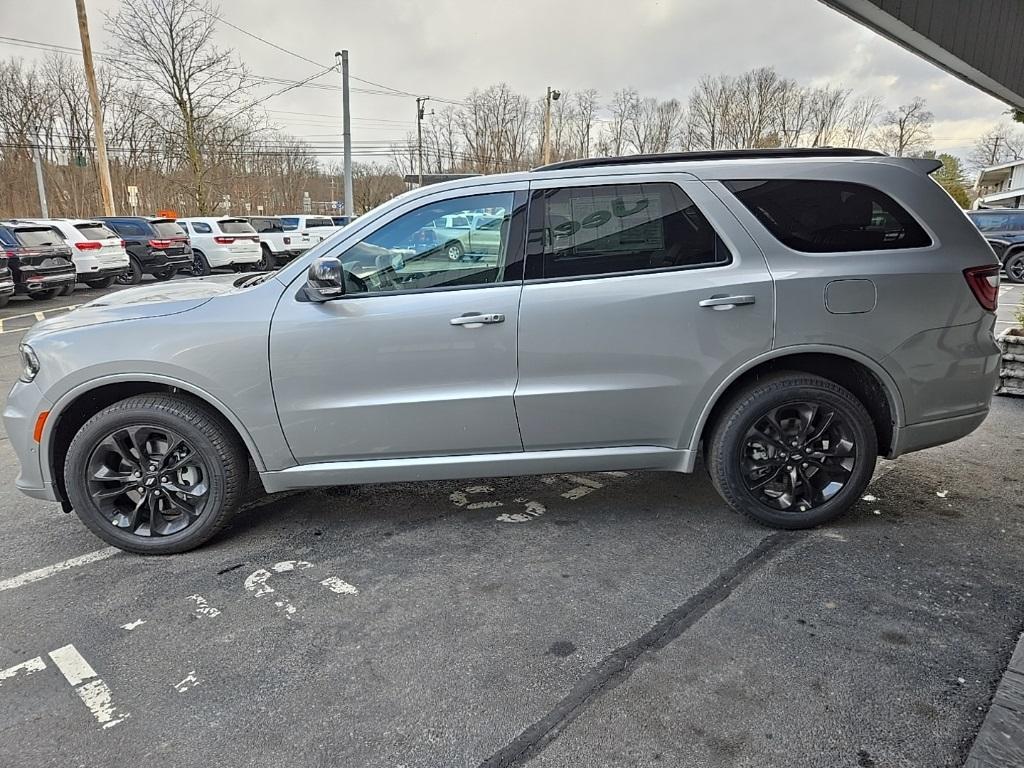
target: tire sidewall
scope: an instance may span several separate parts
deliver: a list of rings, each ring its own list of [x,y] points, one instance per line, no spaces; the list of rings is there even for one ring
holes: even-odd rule
[[[742,512],[764,524],[782,528],[807,528],[829,521],[840,515],[856,503],[872,476],[877,457],[877,439],[871,419],[866,410],[854,397],[836,385],[826,387],[804,382],[796,386],[779,387],[775,381],[753,391],[764,393],[755,399],[744,399],[731,417],[727,418],[720,433],[716,429],[716,438],[712,450],[717,454],[710,458],[716,469],[711,476],[725,497],[734,500]],[[832,499],[804,513],[778,510],[760,500],[757,494],[748,490],[739,471],[745,433],[767,412],[786,404],[796,402],[816,402],[839,410],[853,434],[856,450],[854,470],[846,484]]]
[[[133,408],[114,411],[104,411],[90,419],[73,438],[65,462],[65,485],[73,508],[82,522],[101,538],[121,548],[140,553],[162,553],[166,551],[183,551],[205,540],[210,529],[218,525],[218,509],[227,502],[227,491],[222,460],[211,439],[206,432],[187,420],[160,409]],[[201,456],[209,472],[209,494],[206,508],[198,520],[181,532],[168,536],[146,537],[128,533],[112,525],[93,504],[88,492],[85,477],[90,456],[98,443],[114,431],[134,425],[148,425],[167,428],[182,435]]]
[[[1024,252],[1018,250],[1018,252],[1011,254],[1004,263],[1003,267],[1007,277],[1008,282],[1016,284],[1021,284],[1024,280],[1018,279],[1012,276],[1010,269],[1012,264],[1024,262]]]

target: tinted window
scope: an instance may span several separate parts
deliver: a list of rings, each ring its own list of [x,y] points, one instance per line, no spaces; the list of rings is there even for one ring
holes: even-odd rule
[[[181,238],[187,236],[186,232],[175,222],[171,221],[155,221],[150,224],[162,238]]]
[[[593,186],[545,190],[535,192],[530,211],[529,247],[527,261],[527,276],[531,278],[552,278],[594,276],[662,269],[722,265],[731,261],[731,255],[708,221],[688,196],[674,183],[652,183]]]
[[[251,218],[249,222],[257,232],[279,232],[284,230],[282,224],[279,220],[268,218]]]
[[[221,231],[227,234],[254,234],[255,230],[246,220],[222,220],[217,222]]]
[[[191,222],[192,230],[197,233],[202,234],[212,233],[212,228],[208,223],[202,222]]]
[[[510,262],[521,263],[509,241],[514,196],[509,192],[445,200],[427,205],[405,214],[383,226],[343,252],[339,257],[348,272],[356,278],[354,292],[381,292],[496,283],[504,281]],[[454,211],[475,210],[502,211],[500,227],[476,237],[470,230],[457,233],[451,230],[438,230],[432,223]]]
[[[0,227],[0,243],[1,243],[7,246],[16,246],[19,244],[11,231],[4,227]]]
[[[282,226],[285,231],[297,230],[299,222],[299,217],[281,217]]]
[[[117,234],[111,229],[103,224],[93,222],[91,223],[75,225],[75,227],[87,240],[102,240],[112,238],[117,238]]]
[[[352,217],[344,216],[332,216],[331,218],[335,226],[345,226],[352,222]]]
[[[123,221],[108,222],[109,226],[118,234],[125,236],[148,236],[152,234],[147,225],[143,225],[137,222]]]
[[[776,238],[793,250],[813,253],[900,249],[925,247],[931,244],[931,240],[914,218],[888,195],[871,187],[848,182],[781,179],[731,181],[723,182]]]
[[[1024,214],[1010,211],[994,211],[982,213],[976,213],[969,216],[981,232],[997,232],[1020,231],[1024,230]]]
[[[54,229],[47,227],[40,227],[36,228],[20,228],[15,230],[15,236],[22,246],[33,247],[65,244],[64,237]]]

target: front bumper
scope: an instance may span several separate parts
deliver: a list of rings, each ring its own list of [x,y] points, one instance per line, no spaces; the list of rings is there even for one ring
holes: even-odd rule
[[[13,295],[16,289],[12,278],[2,278],[0,281],[0,297]]]
[[[26,383],[18,380],[9,394],[2,416],[5,428],[11,445],[19,459],[20,470],[15,482],[16,487],[24,494],[33,498],[49,501],[58,501],[56,494],[51,482],[44,480],[43,476],[40,444],[35,443],[32,436],[36,420],[41,412],[50,410],[52,405],[35,383]],[[46,439],[45,432],[51,428],[53,424],[47,424],[44,433],[44,443]]]

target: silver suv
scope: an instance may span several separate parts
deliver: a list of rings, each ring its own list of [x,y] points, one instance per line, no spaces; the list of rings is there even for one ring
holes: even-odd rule
[[[207,541],[238,507],[252,465],[268,492],[329,485],[605,470],[693,471],[700,457],[728,505],[766,525],[798,529],[831,520],[860,498],[879,456],[892,457],[958,439],[978,427],[988,413],[1000,358],[993,336],[999,277],[996,257],[974,226],[929,175],[937,161],[900,159],[863,151],[819,149],[723,152],[571,161],[520,173],[472,178],[413,190],[369,213],[273,274],[205,278],[124,290],[34,326],[23,343],[24,371],[3,412],[8,434],[22,462],[17,486],[32,497],[60,502],[105,541],[140,554],[181,552]],[[454,260],[427,230],[446,215],[499,219],[498,247],[474,260]]]

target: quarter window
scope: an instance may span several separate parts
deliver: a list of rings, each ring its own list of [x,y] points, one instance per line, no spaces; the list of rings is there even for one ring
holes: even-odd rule
[[[811,253],[826,253],[919,248],[931,245],[931,239],[910,213],[885,193],[866,185],[837,181],[775,179],[759,180],[725,181],[725,185],[777,239],[793,250]]]
[[[679,186],[669,183],[650,183],[561,188],[535,191],[531,206],[527,264],[527,278],[559,278],[592,277],[624,273],[672,269],[717,266],[730,263],[731,254],[707,219]]]
[[[202,222],[191,222],[191,226],[195,233],[200,234],[207,234],[212,233],[212,228],[208,223]]]
[[[521,278],[521,272],[512,275],[512,265],[521,265],[521,259],[516,257],[516,247],[510,244],[511,223],[513,215],[514,194],[509,192],[450,199],[429,204],[398,217],[347,249],[339,256],[345,269],[353,277],[356,288],[353,292],[375,293],[490,284]],[[438,222],[455,218],[471,218],[476,214],[498,220],[498,226],[483,231],[467,229],[461,230],[439,227]]]

